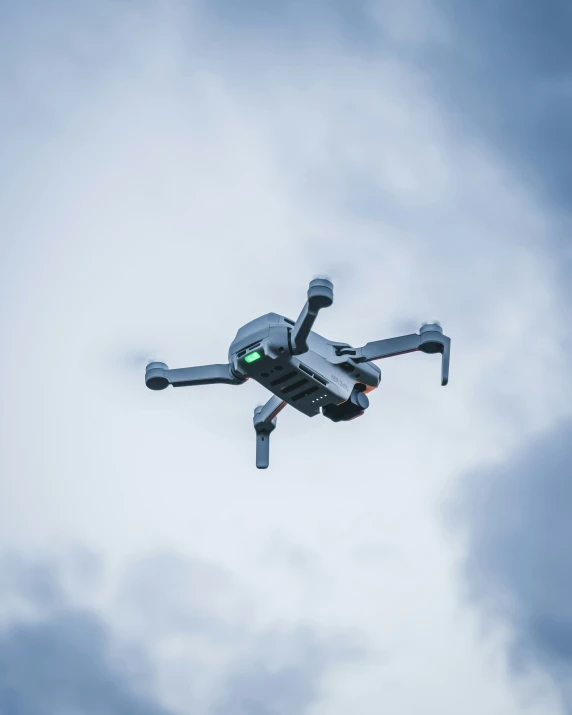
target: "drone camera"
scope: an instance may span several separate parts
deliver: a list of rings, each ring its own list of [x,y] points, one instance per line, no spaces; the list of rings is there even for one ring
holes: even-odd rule
[[[361,387],[355,386],[350,397],[347,401],[338,405],[332,404],[325,405],[322,409],[322,414],[334,422],[349,421],[354,419],[364,414],[365,410],[369,407],[369,399]]]

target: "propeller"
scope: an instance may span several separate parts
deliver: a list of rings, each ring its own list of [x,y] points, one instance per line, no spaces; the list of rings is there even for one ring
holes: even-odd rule
[[[430,319],[421,323],[421,328],[422,328],[428,325],[436,325],[442,328],[442,323],[437,319]]]
[[[150,363],[160,361],[157,355],[161,352],[157,350],[132,350],[126,352],[123,356],[122,362],[125,369],[144,373],[146,366]]]

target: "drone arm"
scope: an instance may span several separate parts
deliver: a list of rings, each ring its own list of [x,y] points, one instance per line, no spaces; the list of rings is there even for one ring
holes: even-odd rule
[[[148,365],[146,370],[145,381],[148,388],[155,390],[164,389],[170,385],[177,387],[217,384],[239,385],[245,382],[244,378],[238,377],[232,372],[229,364],[217,364],[174,369],[169,369],[165,363],[159,363],[155,362]]]
[[[367,362],[412,352],[419,350],[420,342],[420,337],[417,333],[404,336],[377,341],[368,343],[363,347],[356,350],[355,362]]]
[[[212,364],[214,365],[199,366],[175,369],[166,371],[166,375],[170,383],[173,387],[177,387],[212,384],[225,384],[238,385],[245,381],[231,373],[230,364]]]
[[[254,424],[257,425],[270,422],[275,419],[282,409],[288,404],[277,396],[273,395],[264,406],[258,407],[255,410]]]
[[[293,354],[297,355],[306,352],[308,349],[307,339],[313,325],[317,316],[317,312],[310,312],[309,305],[310,304],[306,303],[296,322],[292,331],[292,338]]]
[[[292,330],[292,354],[297,355],[305,353],[309,350],[307,340],[319,311],[323,308],[331,306],[333,302],[333,285],[328,279],[315,279],[311,281],[308,291],[308,299]]]
[[[412,334],[389,339],[371,342],[361,348],[355,349],[344,347],[338,351],[338,355],[347,354],[356,362],[367,362],[417,351],[424,352],[430,354],[441,353],[442,357],[441,374],[441,383],[443,387],[448,384],[450,355],[450,338],[444,335],[439,325],[435,324],[428,324],[421,328],[419,334]]]
[[[265,405],[255,408],[253,421],[256,434],[256,465],[258,469],[266,469],[269,465],[269,457],[270,435],[272,431],[276,428],[276,418],[280,411],[288,404],[277,396],[273,396]]]

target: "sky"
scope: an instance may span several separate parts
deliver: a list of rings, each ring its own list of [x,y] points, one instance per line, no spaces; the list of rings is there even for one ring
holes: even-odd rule
[[[0,2],[0,390],[0,714],[5,715],[291,715],[371,714],[562,715],[572,714],[571,481],[572,437],[570,345],[570,150],[572,146],[572,10],[561,0],[534,3],[359,0],[243,0],[103,0],[99,2]],[[283,410],[272,438],[271,467],[256,471],[252,412],[268,398],[260,385],[199,387],[155,393],[144,388],[145,363],[158,359],[173,367],[222,362],[240,325],[271,311],[296,319],[315,275],[328,275],[334,283],[334,305],[319,315],[318,333],[354,345],[419,330],[420,323],[437,318],[452,341],[450,385],[441,388],[438,359],[417,353],[382,362],[382,380],[364,417],[344,425]]]

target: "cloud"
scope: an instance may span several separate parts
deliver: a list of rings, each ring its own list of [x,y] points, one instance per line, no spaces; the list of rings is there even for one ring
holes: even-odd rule
[[[2,626],[0,630],[0,710],[3,715],[41,715],[59,712],[80,712],[86,715],[171,715],[176,712],[224,715],[231,713],[285,714],[294,711],[304,713],[319,699],[321,679],[332,666],[360,656],[359,648],[345,637],[327,636],[308,626],[290,624],[259,629],[250,621],[251,615],[244,611],[228,621],[220,604],[220,597],[228,596],[230,581],[225,584],[226,593],[219,593],[224,575],[216,568],[167,553],[140,558],[123,575],[118,596],[101,609],[94,592],[85,592],[80,583],[70,590],[69,554],[42,560],[28,560],[12,552],[0,564],[0,595],[2,599]],[[153,684],[162,686],[162,699],[177,703],[166,707],[153,693]],[[20,614],[10,612],[9,601],[20,600]],[[211,659],[218,646],[220,658],[215,666]],[[198,605],[208,591],[213,598]]]
[[[0,710],[7,715],[40,715],[57,712],[74,711],[92,715],[103,713],[110,715],[168,715],[169,711],[155,702],[151,695],[140,695],[131,680],[127,663],[116,662],[110,649],[109,634],[102,620],[93,614],[71,610],[36,623],[14,624],[0,635]]]
[[[125,570],[115,603],[114,623],[118,629],[132,634],[136,633],[152,646],[162,682],[176,694],[175,701],[184,709],[191,681],[194,702],[201,702],[208,713],[224,715],[234,712],[280,714],[294,711],[303,713],[320,701],[325,678],[338,667],[362,661],[366,654],[361,634],[341,628],[334,630],[294,619],[261,619],[255,604],[239,576],[214,565],[173,552],[158,552],[133,561]]]
[[[56,540],[84,541],[115,562],[162,547],[199,558],[188,573],[172,555],[120,571],[121,592],[105,619],[114,639],[143,639],[162,691],[176,692],[176,707],[208,702],[217,687],[221,707],[254,676],[249,663],[261,661],[262,633],[296,633],[300,622],[336,632],[341,624],[366,634],[376,655],[356,671],[326,669],[326,652],[314,649],[315,662],[298,655],[285,667],[305,703],[316,691],[315,677],[291,670],[296,658],[323,675],[327,715],[350,710],[376,714],[382,699],[387,709],[408,715],[423,708],[448,713],[514,712],[513,683],[491,668],[458,601],[451,563],[454,546],[441,536],[434,507],[461,471],[492,456],[505,455],[569,409],[570,368],[561,348],[562,306],[554,289],[553,215],[500,153],[453,123],[412,56],[451,40],[440,13],[421,3],[52,3],[34,16],[37,3],[21,3],[2,28],[2,71],[9,74],[0,148],[8,159],[1,187],[2,356],[0,544],[40,551]],[[417,329],[424,318],[439,317],[453,340],[451,382],[446,391],[439,386],[439,367],[428,355],[383,363],[383,382],[365,419],[342,428],[292,412],[282,414],[273,446],[273,471],[263,477],[253,468],[252,408],[267,397],[255,384],[153,393],[144,389],[142,362],[162,358],[172,366],[223,360],[238,326],[270,309],[295,318],[314,272],[333,272],[337,303],[318,325],[328,337],[359,343]],[[62,600],[61,583],[44,573],[30,587],[40,599]],[[237,574],[248,585],[248,598],[232,585]],[[228,681],[213,683],[213,673],[228,673]],[[308,640],[292,635],[303,652]]]
[[[451,42],[423,55],[429,80],[469,134],[484,136],[498,151],[512,160],[523,177],[561,210],[566,208],[572,185],[572,174],[566,158],[572,149],[572,135],[570,117],[572,113],[572,46],[570,42],[571,10],[566,0],[550,0],[540,7],[532,4],[525,7],[516,0],[488,1],[478,4],[443,1],[438,4],[451,30]]]
[[[308,712],[320,699],[320,681],[329,668],[346,660],[354,660],[358,652],[342,641],[318,639],[310,628],[302,627],[292,632],[284,631],[270,632],[263,637],[254,651],[241,663],[236,664],[227,674],[222,694],[213,709],[213,715],[284,715]]]
[[[94,609],[87,610],[72,601],[66,591],[64,572],[66,559],[29,560],[12,553],[3,557],[0,566],[1,619],[0,638],[0,711],[5,715],[40,715],[63,712],[79,712],[91,715],[168,715],[171,711],[161,706],[146,689],[150,682],[136,673],[139,666],[148,677],[148,666],[142,653],[126,655],[119,650],[113,634],[103,616]]]
[[[525,673],[535,666],[541,666],[559,683],[568,707],[572,711],[572,683],[569,675],[572,657],[572,553],[569,546],[572,541],[572,523],[569,517],[572,506],[572,422],[564,421],[554,428],[538,436],[508,459],[466,475],[460,483],[460,496],[449,507],[456,512],[454,519],[459,528],[466,530],[467,548],[464,576],[467,593],[473,603],[481,609],[488,620],[507,623],[511,629],[509,656],[514,672]]]

